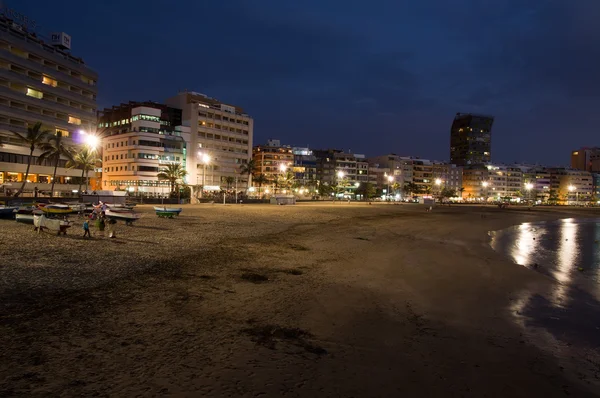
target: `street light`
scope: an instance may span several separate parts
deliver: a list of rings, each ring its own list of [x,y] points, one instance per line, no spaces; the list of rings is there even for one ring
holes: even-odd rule
[[[203,188],[205,186],[205,182],[206,166],[210,163],[211,159],[210,155],[209,155],[205,153],[198,153],[198,155],[200,159],[200,161],[203,165],[203,177],[202,184]]]
[[[86,146],[91,150],[96,150],[97,148],[100,144],[100,138],[97,136],[93,134],[87,132],[83,130],[78,131],[80,132],[80,133],[83,137],[83,141]]]
[[[485,192],[485,200],[487,203],[487,187],[489,186],[489,182],[485,181],[483,181],[482,184],[483,188],[484,186]]]
[[[388,199],[389,201],[390,191],[390,184],[394,181],[394,177],[392,175],[388,175],[387,178],[388,183],[387,188],[387,193]]]
[[[525,188],[527,192],[527,198],[529,202],[531,199],[530,195],[531,191],[532,187],[533,189],[533,184],[531,183],[526,183],[525,186]]]
[[[435,184],[439,186],[442,184],[442,180],[438,178],[435,180]]]
[[[287,165],[285,164],[280,164],[279,168],[282,173],[285,173],[287,169]]]
[[[576,195],[576,205],[578,205],[578,192],[576,191],[576,187],[573,185],[569,185],[568,188],[569,191],[571,192],[575,191]]]

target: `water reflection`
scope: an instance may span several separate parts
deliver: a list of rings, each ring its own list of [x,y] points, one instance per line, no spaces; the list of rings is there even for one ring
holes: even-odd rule
[[[564,219],[561,223],[559,229],[558,261],[556,263],[556,268],[551,271],[553,275],[560,283],[556,288],[553,295],[554,301],[566,305],[568,300],[567,290],[572,278],[571,274],[576,266],[576,260],[578,255],[577,248],[577,243],[578,225],[573,222],[573,219]]]
[[[515,243],[512,250],[511,254],[515,262],[522,265],[526,265],[530,264],[531,260],[531,255],[534,251],[534,240],[533,227],[531,223],[522,223],[518,228],[518,232]]]
[[[506,254],[516,263],[536,270],[551,277],[559,282],[553,296],[554,301],[564,303],[566,288],[573,284],[586,289],[591,293],[600,297],[600,220],[578,220],[570,218],[554,222],[544,223],[526,223],[510,228],[492,233],[490,244],[493,249]]]

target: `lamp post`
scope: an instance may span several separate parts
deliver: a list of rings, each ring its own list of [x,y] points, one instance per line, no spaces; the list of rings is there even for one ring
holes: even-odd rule
[[[387,186],[387,190],[388,202],[390,199],[390,184],[394,181],[394,177],[392,175],[388,175],[387,178],[387,182],[388,182]]]
[[[340,185],[340,181],[344,179],[345,173],[341,170],[337,172],[338,182],[338,188]]]
[[[440,178],[436,178],[434,182],[437,187],[437,190],[439,198],[440,203],[442,203],[442,196],[441,187],[442,181]]]
[[[285,179],[285,174],[287,170],[287,165],[284,163],[283,163],[279,165],[279,169],[281,173],[281,180],[283,181],[284,177]]]
[[[484,182],[483,180],[482,185],[484,189],[484,197],[486,204],[487,202],[487,189],[489,185],[489,182],[485,181]]]
[[[576,194],[576,205],[578,205],[578,191],[576,191],[576,187],[574,185],[569,185],[568,188],[568,190],[572,193],[574,190]]]
[[[527,192],[527,198],[528,202],[531,201],[531,189],[533,188],[533,184],[531,183],[526,183],[525,186],[525,188]]]

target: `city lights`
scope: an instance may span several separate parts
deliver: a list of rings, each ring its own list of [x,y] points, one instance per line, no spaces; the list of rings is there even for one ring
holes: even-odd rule
[[[337,172],[337,176],[339,179],[343,179],[345,174],[344,173],[343,171],[339,171]]]
[[[435,184],[439,186],[440,185],[442,184],[442,180],[438,178],[435,180]]]

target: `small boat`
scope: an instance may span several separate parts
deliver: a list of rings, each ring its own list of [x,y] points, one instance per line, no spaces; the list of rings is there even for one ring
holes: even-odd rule
[[[181,214],[182,208],[170,208],[164,207],[154,206],[154,209],[157,215],[160,213],[174,213],[177,215]]]
[[[133,206],[128,205],[124,204],[105,204],[108,209],[115,210],[122,210],[122,209],[131,211],[132,209],[133,211]]]
[[[34,214],[30,213],[29,214],[25,213],[16,213],[15,216],[16,221],[21,223],[34,224]]]
[[[19,208],[15,206],[10,206],[0,205],[0,218],[13,218],[14,216],[14,212]]]
[[[105,212],[106,217],[110,219],[119,220],[124,221],[127,225],[131,225],[132,223],[140,218],[140,214],[135,213],[131,210],[121,209],[107,209]]]
[[[71,227],[71,223],[69,221],[65,220],[47,218],[44,214],[39,215],[34,213],[33,218],[33,222],[35,227],[38,232],[45,228],[51,231],[55,231],[58,234],[62,233],[66,235],[67,228]]]
[[[86,205],[82,203],[72,202],[74,203],[67,203],[68,207],[74,212],[82,212],[86,210]]]
[[[73,211],[70,207],[69,205],[61,204],[48,204],[41,208],[44,212],[54,214],[65,214],[72,213]]]

